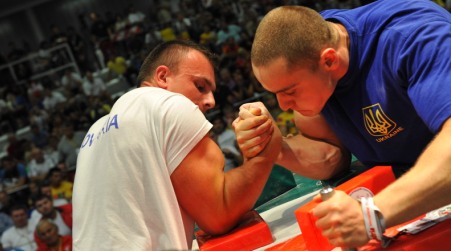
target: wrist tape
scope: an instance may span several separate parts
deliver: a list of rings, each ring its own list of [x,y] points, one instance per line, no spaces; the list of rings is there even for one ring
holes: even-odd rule
[[[361,206],[363,214],[364,221],[367,234],[370,239],[376,239],[383,242],[383,234],[385,231],[385,225],[383,216],[378,207],[375,205],[372,197],[361,197]]]

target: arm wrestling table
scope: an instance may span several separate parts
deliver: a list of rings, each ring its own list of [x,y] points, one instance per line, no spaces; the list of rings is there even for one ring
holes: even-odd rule
[[[267,210],[259,214],[269,229],[273,239],[254,249],[238,248],[240,244],[233,250],[242,251],[254,250],[259,251],[276,251],[307,250],[311,251],[334,250],[340,250],[340,248],[335,248],[328,243],[321,235],[320,231],[314,226],[315,219],[309,212],[316,205],[310,200],[320,191],[319,190],[301,196],[283,203]],[[382,248],[379,242],[373,241],[357,249],[361,251],[386,250],[391,251],[399,250],[414,251],[445,250],[451,250],[451,221],[450,217],[442,217],[441,220],[426,220],[425,215],[408,222],[388,229],[385,233],[387,236],[396,237],[386,249]],[[381,190],[395,179],[390,167],[387,166],[375,167],[351,179],[335,188],[346,192],[355,198],[360,196],[371,196]],[[224,250],[220,244],[215,248],[205,248],[207,243],[213,241],[210,239],[199,245],[195,239],[193,242],[193,250],[199,249],[200,245],[200,251],[220,251]],[[423,230],[414,234],[407,234],[399,230],[407,227],[414,228],[412,225],[421,225],[425,226]],[[451,205],[438,210],[434,213],[442,216],[451,216]],[[222,235],[223,240],[227,240],[231,234]],[[240,231],[246,231],[247,226],[244,226]],[[242,239],[241,242],[246,242],[246,239]],[[254,238],[245,237],[255,241]]]

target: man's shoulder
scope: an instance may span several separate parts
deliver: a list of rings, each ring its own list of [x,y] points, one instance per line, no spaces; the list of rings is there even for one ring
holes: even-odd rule
[[[73,208],[72,203],[66,203],[68,204],[61,205],[57,207],[55,207],[57,210],[61,215],[72,216]]]
[[[67,211],[68,210],[72,211],[72,203],[68,203],[57,207],[59,209],[63,211]]]
[[[9,239],[13,237],[15,232],[15,226],[12,226],[8,228],[2,233],[1,237],[1,241],[4,241],[5,239]]]
[[[62,187],[67,189],[71,189],[73,187],[73,183],[69,181],[66,180],[62,182]]]
[[[155,87],[139,87],[128,92],[119,99],[132,100],[142,102],[149,102],[149,104],[155,103],[162,104],[166,103],[170,103],[171,107],[175,103],[177,107],[183,107],[185,101],[189,103],[194,104],[191,100],[181,94],[169,91],[161,88]],[[148,97],[151,96],[151,98]]]

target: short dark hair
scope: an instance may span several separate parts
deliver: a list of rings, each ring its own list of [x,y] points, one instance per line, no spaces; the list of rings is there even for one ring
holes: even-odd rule
[[[11,216],[13,211],[22,210],[26,212],[27,214],[28,210],[28,207],[24,204],[15,204],[9,209],[9,213]]]
[[[58,173],[58,172],[62,173],[63,172],[59,167],[55,166],[56,167],[52,167],[51,170],[50,168],[47,174],[47,178],[48,178],[52,175],[54,174],[52,173]]]
[[[140,69],[137,79],[137,87],[140,87],[142,82],[146,80],[148,77],[152,76],[156,68],[161,65],[165,65],[170,68],[176,72],[178,64],[183,56],[191,50],[196,50],[202,53],[210,62],[214,69],[216,65],[217,57],[214,53],[210,52],[207,48],[201,45],[189,40],[174,40],[172,41],[164,42],[157,45],[148,55],[145,59]]]
[[[42,200],[45,199],[49,200],[49,201],[53,202],[53,200],[49,195],[41,193],[38,193],[37,195],[32,198],[33,206],[35,207],[37,202]]]

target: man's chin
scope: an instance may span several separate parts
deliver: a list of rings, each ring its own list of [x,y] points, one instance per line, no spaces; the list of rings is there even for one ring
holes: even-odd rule
[[[319,113],[312,110],[297,110],[297,112],[304,116],[309,117],[313,117],[319,114]]]

